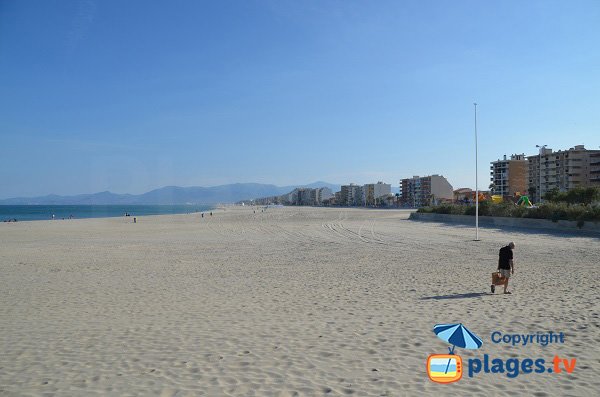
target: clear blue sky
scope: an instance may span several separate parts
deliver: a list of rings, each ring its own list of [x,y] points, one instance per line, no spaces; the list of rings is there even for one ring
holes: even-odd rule
[[[167,185],[206,186],[236,182],[258,182],[285,185],[323,180],[335,183],[387,181],[397,187],[400,178],[435,173],[446,175],[455,188],[474,185],[473,101],[479,102],[479,142],[480,188],[489,186],[489,162],[510,153],[534,154],[536,143],[563,150],[579,143],[597,149],[600,143],[600,2],[596,1],[250,1],[1,1],[0,9],[0,198],[49,194],[70,194],[103,191],[138,193]]]

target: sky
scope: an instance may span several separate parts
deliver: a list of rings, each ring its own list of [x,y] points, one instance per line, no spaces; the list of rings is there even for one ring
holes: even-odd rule
[[[164,186],[210,186],[239,182],[270,183],[280,185],[303,184],[321,180],[333,183],[372,183],[380,180],[396,186],[401,178],[437,174],[446,176],[454,188],[475,186],[474,101],[477,105],[479,188],[488,188],[490,162],[513,153],[536,154],[536,146],[545,144],[556,150],[584,143],[589,150],[600,147],[600,1],[375,1],[228,1],[57,1],[0,1],[0,198],[58,194],[65,195],[106,191],[137,194]]]

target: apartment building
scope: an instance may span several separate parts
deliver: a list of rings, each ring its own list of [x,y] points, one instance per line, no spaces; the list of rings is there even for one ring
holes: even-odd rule
[[[335,192],[333,197],[331,198],[330,202],[331,202],[335,205],[342,205],[342,200],[341,191],[337,191],[339,192]]]
[[[359,206],[363,204],[363,190],[361,186],[352,183],[348,185],[342,185],[340,193],[340,202],[337,204],[344,206]]]
[[[560,150],[555,153],[552,149],[543,147],[538,155],[528,157],[529,194],[533,197],[533,202],[540,202],[541,197],[548,191],[556,188],[562,191],[567,191],[573,188],[600,185],[600,150],[589,150],[585,149],[584,145],[578,145],[567,150]]]
[[[332,193],[331,189],[327,188],[328,187],[325,187],[321,188],[311,189],[311,199],[314,203],[314,205],[322,205],[325,200],[328,200],[333,197],[333,193]]]
[[[296,188],[291,192],[285,195],[280,196],[284,198],[284,202],[286,202],[291,205],[315,205],[314,194],[315,189],[307,188]]]
[[[589,186],[595,186],[600,187],[600,151],[593,151],[589,156]]]
[[[528,171],[529,167],[529,163],[524,154],[512,154],[508,160],[505,154],[503,159],[498,159],[497,161],[491,162],[490,173],[492,185],[491,189],[494,195],[507,196],[512,196],[517,192],[523,194],[527,194],[529,186],[529,176]]]
[[[384,198],[391,194],[391,184],[386,184],[380,181],[375,184],[365,184],[363,187],[363,201],[364,205],[369,206],[381,205]]]
[[[440,175],[434,174],[434,175],[422,177],[416,176],[404,179],[400,183],[400,187],[402,202],[406,205],[414,207],[420,207],[438,203],[443,200],[453,200],[453,188],[446,178]]]

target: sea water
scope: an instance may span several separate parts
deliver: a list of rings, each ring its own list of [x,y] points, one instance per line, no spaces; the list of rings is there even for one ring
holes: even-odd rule
[[[126,213],[132,216],[171,214],[178,214],[209,211],[215,207],[208,205],[0,205],[0,222],[11,220],[23,221],[80,218],[95,218],[124,216]]]

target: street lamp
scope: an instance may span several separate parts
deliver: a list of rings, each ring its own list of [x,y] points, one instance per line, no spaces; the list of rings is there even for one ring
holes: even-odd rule
[[[536,145],[536,148],[539,148],[539,185],[538,190],[539,198],[538,202],[541,203],[542,201],[542,194],[541,190],[542,184],[542,175],[541,171],[542,157],[542,153],[546,147],[548,145]]]
[[[477,131],[477,103],[474,103],[474,112],[475,146],[475,159],[476,165],[475,163],[476,175],[476,197],[475,195],[476,203],[476,237],[475,241],[479,241],[479,229],[478,224],[479,208],[479,204],[478,193],[479,195],[478,186],[478,154]]]

